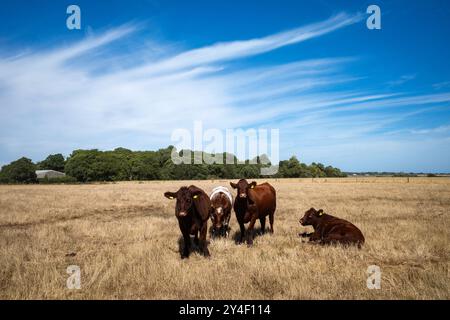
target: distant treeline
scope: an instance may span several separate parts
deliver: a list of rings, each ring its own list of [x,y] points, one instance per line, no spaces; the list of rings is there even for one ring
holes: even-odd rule
[[[422,176],[433,177],[437,177],[443,175],[449,175],[446,173],[436,173],[438,174],[431,173],[425,173],[421,172],[417,173],[409,172],[347,172],[345,173],[349,176],[361,176],[382,177],[418,177]]]
[[[62,154],[51,154],[44,160],[35,164],[29,158],[22,158],[2,167],[0,174],[0,182],[7,183],[30,183],[37,182],[35,170],[54,170],[66,173],[66,177],[47,180],[40,182],[71,182],[75,181],[82,182],[108,181],[145,180],[192,180],[217,179],[260,178],[261,167],[268,166],[268,161],[260,161],[268,159],[259,158],[240,164],[235,156],[226,153],[213,155],[202,153],[206,155],[220,157],[225,160],[227,156],[233,158],[232,164],[174,164],[171,157],[173,146],[155,151],[133,151],[123,148],[118,148],[112,151],[86,150],[75,150],[66,160]],[[272,177],[280,178],[303,177],[343,177],[347,175],[336,168],[317,163],[306,165],[293,156],[288,160],[280,161],[278,173]],[[195,153],[198,157],[198,152],[190,152],[193,158]]]

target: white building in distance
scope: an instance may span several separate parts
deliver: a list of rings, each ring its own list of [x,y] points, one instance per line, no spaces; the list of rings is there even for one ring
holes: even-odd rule
[[[65,177],[65,173],[53,170],[36,170],[35,172],[38,179],[53,178]]]

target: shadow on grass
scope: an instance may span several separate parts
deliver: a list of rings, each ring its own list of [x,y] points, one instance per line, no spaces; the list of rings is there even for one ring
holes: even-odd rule
[[[246,243],[247,234],[248,230],[246,228],[246,235],[242,241],[241,243],[241,232],[239,228],[233,235],[232,238],[234,240],[235,244],[242,244]],[[257,240],[255,239],[266,234],[270,234],[270,230],[267,226],[265,229],[265,230],[264,234],[263,231],[261,227],[259,228],[254,228],[252,232],[253,232],[253,240]]]
[[[202,251],[199,245],[199,243],[196,243],[194,239],[195,238],[194,236],[190,236],[190,244],[189,255],[191,255],[193,253],[197,253],[201,255],[202,255]],[[180,255],[183,251],[184,245],[184,240],[183,236],[180,236],[178,240],[178,251]],[[206,240],[207,246],[211,245],[210,244],[210,242],[207,238]]]

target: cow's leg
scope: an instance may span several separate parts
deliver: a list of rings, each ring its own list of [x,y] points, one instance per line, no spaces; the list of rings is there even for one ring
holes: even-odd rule
[[[274,233],[273,225],[274,223],[274,212],[271,212],[269,215],[270,228],[270,232],[273,233]]]
[[[194,241],[194,243],[198,248],[199,244],[198,232],[195,232]]]
[[[231,215],[231,209],[229,209],[226,213],[226,219],[224,225],[224,233],[225,237],[228,237],[229,233],[229,223]]]
[[[309,233],[305,232],[304,233],[300,233],[299,236],[302,237],[306,237],[304,238],[309,237],[310,237],[314,234],[313,233]]]
[[[265,229],[266,217],[264,216],[265,217],[260,217],[259,221],[260,219],[261,230],[261,234],[264,234],[265,233]]]
[[[190,237],[189,232],[183,232],[184,245],[183,249],[181,253],[181,257],[182,259],[187,258],[189,257],[190,249]]]
[[[239,222],[240,232],[240,236],[239,243],[241,244],[244,240],[245,234],[246,232],[245,227],[243,222]]]
[[[257,218],[256,215],[253,215],[250,222],[249,226],[247,230],[247,244],[248,246],[252,246],[253,244],[253,231],[255,223]]]
[[[309,241],[320,241],[321,239],[320,233],[316,231],[313,233],[312,234],[309,239]]]
[[[202,252],[202,253],[205,257],[209,257],[210,255],[209,251],[207,247],[206,234],[207,236],[207,223],[204,223],[200,230],[200,245]]]

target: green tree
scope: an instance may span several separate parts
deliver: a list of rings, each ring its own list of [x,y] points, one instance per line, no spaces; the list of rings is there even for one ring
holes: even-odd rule
[[[0,172],[0,181],[7,183],[36,183],[37,179],[35,171],[37,166],[28,158],[23,157],[19,159],[10,163],[10,164],[3,166]]]
[[[97,178],[97,173],[96,175],[94,164],[99,153],[100,152],[96,149],[91,150],[74,150],[67,160],[65,167],[65,173],[77,179],[78,181],[83,182],[95,181]]]
[[[327,166],[325,169],[325,173],[327,177],[344,177],[347,176],[343,173],[342,173],[340,169],[332,167],[333,166]]]
[[[53,154],[49,155],[46,159],[38,163],[37,166],[38,169],[47,170],[54,170],[64,172],[65,160],[63,155],[59,153],[60,154]]]
[[[302,167],[300,162],[297,158],[296,156],[292,156],[289,160],[281,161],[280,162],[279,172],[281,176],[282,177],[287,178],[302,177]]]
[[[260,174],[260,171],[257,165],[247,164],[238,164],[237,167],[238,178],[252,179],[259,178]]]
[[[149,151],[143,152],[136,152],[132,158],[130,164],[131,166],[132,180],[155,180],[160,179],[160,168],[161,168],[159,156],[157,152]]]
[[[175,165],[171,159],[172,151],[178,151],[172,146],[154,151],[133,151],[123,148],[117,148],[113,151],[85,150],[74,150],[66,161],[65,168],[66,174],[74,177],[80,182],[95,181],[140,180],[165,180],[218,179],[232,179],[245,178],[252,179],[261,177],[261,170],[267,163],[267,156],[263,155],[251,161],[246,160],[244,164],[238,162],[235,155],[226,153],[216,154],[216,159],[222,157],[223,164],[205,164],[194,164],[194,154],[200,155],[205,159],[206,153],[196,152],[191,152],[191,157],[189,163]],[[297,177],[333,177],[346,176],[340,170],[331,166],[326,167],[320,163],[313,163],[309,166],[299,161],[296,156],[292,156],[289,160],[279,161],[279,171],[274,177],[284,178]],[[234,159],[233,163],[227,162],[227,158]],[[180,155],[185,150],[179,150]]]
[[[325,177],[326,175],[325,171],[324,170],[324,166],[321,164],[316,164],[314,161],[309,167],[310,172],[312,177]]]

